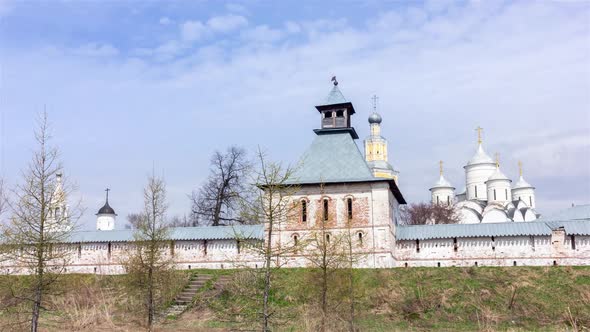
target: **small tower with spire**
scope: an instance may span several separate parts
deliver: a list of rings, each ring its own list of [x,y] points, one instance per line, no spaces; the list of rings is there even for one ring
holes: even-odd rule
[[[97,214],[96,213],[97,219],[97,230],[107,231],[110,230],[114,230],[116,218],[117,215],[112,207],[110,206],[108,201],[110,188],[105,188],[106,196],[106,200],[104,206],[100,208]]]
[[[523,174],[523,166],[521,161],[518,162],[519,174],[519,179],[514,185],[512,189],[512,195],[514,200],[520,200],[530,207],[534,209],[536,207],[535,192],[535,188],[524,179]]]
[[[443,169],[443,162],[442,159],[439,163],[439,179],[430,190],[431,192],[431,200],[432,204],[437,204],[452,205],[454,202],[454,192],[455,188],[444,178]]]
[[[370,127],[370,136],[367,137],[364,142],[365,150],[365,158],[375,177],[394,179],[397,183],[399,173],[388,163],[388,144],[386,139],[381,136],[381,127],[382,117],[377,111],[377,104],[378,98],[375,94],[372,98],[373,111],[368,120]]]

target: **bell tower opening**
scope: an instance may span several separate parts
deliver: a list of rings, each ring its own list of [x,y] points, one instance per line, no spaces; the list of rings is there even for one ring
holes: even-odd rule
[[[359,138],[351,123],[351,117],[355,112],[352,103],[345,99],[345,98],[338,87],[338,82],[335,76],[332,79],[333,85],[332,89],[326,98],[323,104],[316,106],[316,108],[320,114],[321,118],[321,129],[316,129],[315,131],[318,135],[344,131],[349,132],[354,139],[358,139]]]

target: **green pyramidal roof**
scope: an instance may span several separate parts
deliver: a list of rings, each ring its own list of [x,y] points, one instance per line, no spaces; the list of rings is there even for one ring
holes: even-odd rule
[[[291,183],[299,183],[297,184],[312,183],[348,182],[369,181],[375,181],[372,173],[352,137],[347,131],[340,133],[318,134],[308,149],[301,158],[299,167],[292,177]]]
[[[337,85],[334,85],[332,89],[321,106],[326,105],[331,105],[338,104],[347,103],[349,102],[343,95]]]

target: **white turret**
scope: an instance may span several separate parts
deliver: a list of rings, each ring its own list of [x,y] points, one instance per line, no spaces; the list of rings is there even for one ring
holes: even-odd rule
[[[485,183],[486,184],[487,192],[488,203],[500,203],[503,205],[508,202],[512,201],[511,180],[505,175],[500,170],[498,157],[496,154],[496,170],[488,179]]]
[[[66,193],[65,192],[63,186],[61,173],[57,173],[56,176],[55,187],[51,199],[49,210],[49,215],[47,219],[47,229],[50,231],[56,231],[60,232],[67,231],[72,228],[69,223],[69,219]]]
[[[496,170],[496,165],[492,158],[487,155],[483,149],[481,135],[482,128],[478,127],[477,129],[478,133],[478,148],[476,153],[467,164],[468,165],[464,166],[466,179],[466,200],[477,200],[486,201],[488,200],[486,187],[485,183]]]
[[[104,205],[98,212],[96,215],[97,217],[97,230],[114,230],[116,217],[117,215],[113,209],[110,206],[108,202],[108,192],[111,190],[107,188],[106,191],[106,201]]]
[[[522,164],[523,163],[519,162],[519,179],[514,185],[512,189],[512,195],[514,200],[521,200],[528,206],[533,209],[536,207],[535,194],[535,188],[527,182],[525,180],[523,177]]]
[[[440,161],[440,175],[439,179],[432,188],[430,188],[432,199],[431,197],[432,204],[441,204],[452,205],[454,202],[454,192],[455,188],[450,184],[450,182],[445,179],[443,173],[443,163],[444,162]]]

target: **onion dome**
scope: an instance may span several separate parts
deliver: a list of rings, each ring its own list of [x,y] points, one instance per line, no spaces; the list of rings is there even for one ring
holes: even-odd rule
[[[95,215],[107,214],[116,215],[116,214],[113,208],[109,205],[108,200],[108,193],[110,190],[111,189],[106,189],[106,200],[104,206],[100,208],[97,214]]]
[[[470,159],[467,165],[483,164],[493,164],[495,163],[493,159],[488,155],[487,155],[482,146],[482,144],[478,144],[478,149],[474,156]]]
[[[370,124],[380,124],[382,122],[382,118],[378,113],[374,112],[369,116],[368,120]]]
[[[108,201],[107,201],[104,206],[100,208],[97,214],[116,214],[113,208],[109,206]]]

